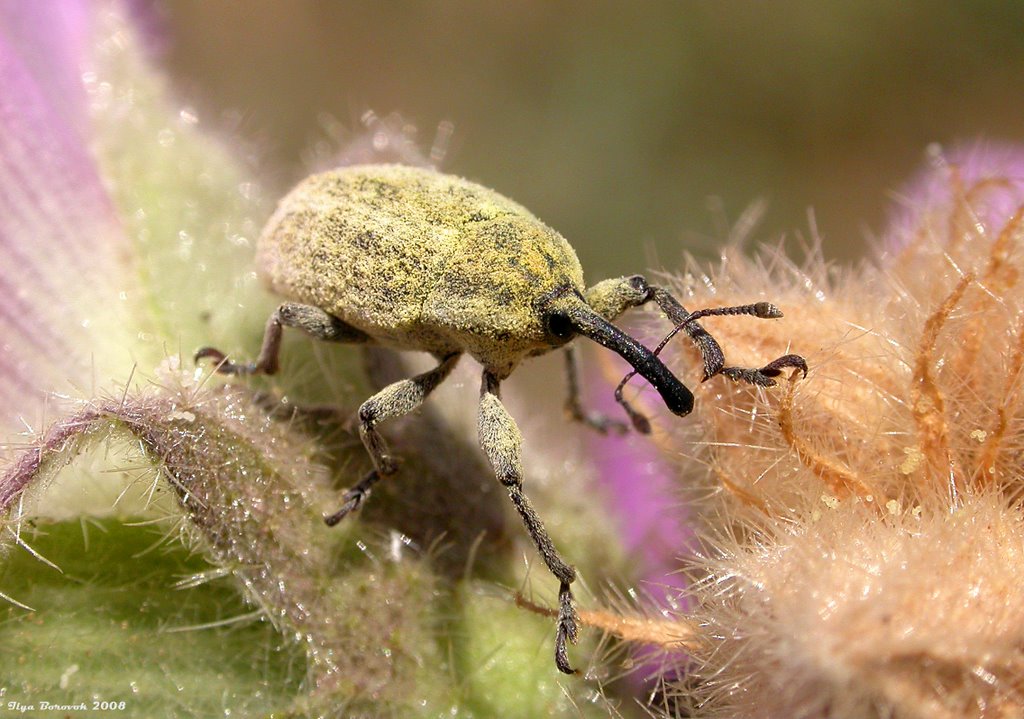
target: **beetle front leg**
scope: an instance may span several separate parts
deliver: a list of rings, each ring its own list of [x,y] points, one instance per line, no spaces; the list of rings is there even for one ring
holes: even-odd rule
[[[383,437],[376,429],[376,425],[385,420],[405,415],[420,407],[428,395],[448,377],[461,357],[461,353],[453,353],[442,358],[437,367],[414,377],[392,383],[364,402],[359,408],[360,434],[363,443],[371,457],[374,467],[362,480],[345,492],[342,507],[335,513],[324,518],[329,527],[337,524],[349,513],[359,508],[369,495],[372,487],[381,479],[397,472],[397,463],[387,450],[387,445]]]
[[[784,368],[795,368],[806,377],[808,370],[806,361],[801,355],[787,354],[760,368],[726,367],[722,350],[717,341],[695,320],[710,316],[732,316],[745,315],[763,319],[777,319],[784,315],[773,303],[761,302],[744,305],[702,309],[689,313],[665,288],[651,287],[651,297],[677,327],[659,345],[656,354],[674,334],[682,329],[700,350],[704,364],[703,382],[719,373],[735,381],[741,381],[764,387],[770,387],[776,384],[775,379]]]
[[[243,375],[261,374],[272,375],[278,371],[282,328],[286,326],[299,329],[319,340],[356,343],[370,341],[369,336],[318,307],[296,303],[282,303],[268,318],[260,354],[255,362],[242,364],[229,361],[224,353],[212,347],[204,347],[197,351],[194,358],[196,362],[205,358],[212,358],[218,363],[215,371],[222,374]]]
[[[606,434],[611,430],[619,434],[625,434],[628,430],[628,426],[623,422],[611,418],[601,413],[593,412],[587,412],[583,409],[580,396],[578,357],[572,344],[565,347],[566,372],[569,395],[566,401],[565,408],[567,415],[573,420],[586,425],[602,434]]]
[[[649,288],[649,299],[654,301],[666,316],[677,328],[681,327],[698,349],[701,355],[704,367],[702,381],[706,381],[721,371],[724,366],[724,354],[718,342],[696,320],[665,288],[653,286]]]
[[[680,331],[684,331],[700,352],[704,367],[702,382],[721,374],[733,380],[768,387],[776,384],[775,378],[786,368],[794,368],[806,376],[808,369],[803,357],[793,354],[784,355],[760,368],[726,367],[723,351],[717,341],[697,320],[707,316],[746,315],[764,319],[780,318],[783,314],[776,306],[766,301],[738,306],[711,308],[688,312],[669,291],[663,288],[649,285],[642,275],[634,275],[599,282],[586,291],[586,302],[607,320],[611,321],[628,309],[654,301],[675,327],[653,353],[658,355],[670,338]],[[623,387],[636,372],[628,373],[615,391],[615,398],[627,412],[634,427],[642,433],[650,432],[650,424],[646,417],[631,406],[622,396]]]
[[[567,644],[577,642],[579,620],[575,609],[570,586],[576,578],[576,570],[563,560],[557,551],[542,522],[522,488],[521,433],[499,398],[499,380],[487,370],[483,374],[478,422],[480,444],[488,458],[498,479],[507,490],[546,566],[560,582],[558,619],[555,652],[556,667],[565,674],[575,673],[568,661]]]
[[[689,313],[666,288],[649,285],[642,274],[601,281],[586,291],[586,301],[610,322],[628,309],[654,301],[666,316],[676,327],[671,336],[680,331],[684,331],[700,352],[704,367],[702,382],[720,373],[736,380],[766,386],[775,385],[774,379],[785,366],[795,368],[807,374],[806,362],[798,355],[786,355],[760,368],[726,367],[724,353],[716,340],[697,320],[707,316],[745,315],[765,319],[782,318],[782,312],[770,302],[760,302],[744,305],[704,309]]]

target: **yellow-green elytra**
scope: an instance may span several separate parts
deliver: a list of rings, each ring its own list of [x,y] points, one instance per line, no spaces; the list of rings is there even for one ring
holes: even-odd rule
[[[523,207],[490,190],[460,178],[406,165],[353,166],[307,177],[283,199],[260,239],[257,262],[259,271],[278,295],[323,309],[374,338],[377,342],[399,349],[426,351],[442,355],[464,350],[503,379],[524,356],[551,348],[551,338],[536,308],[536,300],[562,287],[584,293],[582,268],[570,244]]]
[[[665,289],[651,286],[640,274],[606,280],[586,288],[577,255],[565,239],[516,202],[473,182],[424,168],[395,165],[359,165],[306,177],[283,199],[261,235],[257,253],[258,270],[272,291],[286,299],[269,318],[259,358],[253,363],[235,363],[211,346],[200,349],[195,358],[213,358],[224,374],[272,374],[277,371],[282,327],[294,327],[324,341],[367,343],[432,353],[439,362],[434,369],[388,386],[360,405],[360,436],[375,465],[373,470],[344,494],[341,508],[324,519],[333,526],[364,502],[376,482],[398,470],[376,425],[415,410],[448,375],[463,354],[469,354],[483,366],[478,427],[480,443],[548,568],[560,581],[555,657],[558,669],[571,674],[566,645],[577,640],[578,620],[570,588],[575,569],[561,558],[522,488],[521,435],[499,398],[500,384],[523,359],[565,347],[569,382],[568,415],[600,431],[626,431],[626,424],[582,410],[572,339],[580,334],[618,353],[659,392],[669,410],[682,417],[692,411],[693,395],[650,350],[611,324],[624,310],[654,301],[675,325],[673,332],[684,331],[702,353],[705,380],[717,374],[768,387],[784,367],[806,371],[806,362],[797,355],[785,355],[759,369],[726,367],[720,346],[696,320],[709,315],[749,315],[761,318],[781,317],[781,312],[769,302],[688,312]],[[615,393],[637,431],[649,431],[648,420],[621,399],[621,386]]]

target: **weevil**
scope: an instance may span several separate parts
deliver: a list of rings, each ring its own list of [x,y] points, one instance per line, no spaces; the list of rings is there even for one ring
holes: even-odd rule
[[[650,285],[641,274],[605,280],[586,288],[577,255],[566,240],[519,204],[474,182],[428,169],[398,165],[360,165],[315,174],[300,182],[280,203],[261,234],[257,249],[257,269],[270,289],[287,300],[270,315],[259,355],[253,363],[235,363],[213,347],[200,348],[195,359],[214,358],[219,373],[242,375],[277,373],[282,329],[291,326],[325,342],[372,343],[396,349],[428,352],[438,361],[434,369],[389,385],[365,401],[358,410],[359,432],[375,468],[343,494],[341,508],[323,519],[332,526],[360,507],[378,481],[396,473],[398,466],[378,428],[382,422],[413,412],[450,373],[464,353],[483,365],[478,417],[479,442],[496,475],[510,497],[542,559],[560,583],[555,655],[557,669],[572,674],[566,644],[577,642],[578,619],[571,590],[577,571],[561,557],[523,488],[520,430],[500,400],[500,385],[522,360],[564,348],[570,389],[566,407],[571,417],[603,432],[627,426],[582,409],[572,339],[580,334],[619,354],[656,389],[670,412],[683,417],[693,410],[694,396],[654,353],[611,323],[626,310],[654,301],[679,329],[685,330],[703,355],[705,379],[721,373],[735,379],[768,386],[783,367],[807,368],[802,358],[788,354],[759,369],[726,367],[720,345],[694,320],[712,314],[745,314],[768,319],[782,314],[768,302],[688,313],[665,289]],[[647,418],[622,401],[636,429],[649,432]]]

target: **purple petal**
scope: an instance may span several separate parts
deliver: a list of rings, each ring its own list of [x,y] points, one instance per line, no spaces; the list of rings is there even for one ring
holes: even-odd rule
[[[86,99],[81,80],[92,29],[93,13],[91,4],[84,0],[34,0],[28,3],[15,0],[0,3],[0,41],[22,61],[25,70],[34,80],[36,86],[45,92],[47,99],[66,121],[80,129],[84,128]]]
[[[974,213],[970,221],[982,224],[987,232],[999,232],[1024,203],[1024,146],[1007,143],[977,143],[944,153],[937,149],[932,152],[931,166],[912,179],[899,194],[899,202],[890,219],[884,245],[888,249],[896,251],[915,238],[915,234],[935,211],[947,212],[960,205],[969,206]]]
[[[591,450],[600,483],[609,499],[613,513],[618,519],[620,534],[626,551],[639,563],[637,575],[644,583],[644,589],[655,598],[677,597],[679,588],[686,586],[683,577],[678,573],[681,566],[679,559],[686,551],[693,538],[693,532],[686,527],[687,516],[680,494],[674,485],[672,468],[663,458],[652,438],[631,432],[623,437],[612,433],[591,439]],[[626,419],[609,390],[599,393],[595,406],[610,417]],[[605,386],[605,382],[593,382],[595,386]]]
[[[18,415],[33,419],[43,393],[75,386],[87,389],[91,383],[92,355],[107,310],[117,317],[119,282],[126,267],[127,243],[82,136],[88,124],[79,64],[87,30],[85,6],[74,3],[7,3],[0,10],[0,156],[0,427],[7,427]]]

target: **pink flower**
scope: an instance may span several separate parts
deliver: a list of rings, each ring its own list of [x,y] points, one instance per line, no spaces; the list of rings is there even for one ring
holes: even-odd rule
[[[947,152],[936,146],[929,150],[929,166],[909,181],[899,193],[884,236],[884,247],[897,250],[938,222],[960,223],[961,227],[952,229],[959,232],[998,232],[1024,204],[1024,147],[1010,143],[980,142],[961,145]],[[965,210],[961,215],[950,216],[950,209],[959,207]]]

